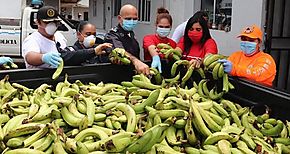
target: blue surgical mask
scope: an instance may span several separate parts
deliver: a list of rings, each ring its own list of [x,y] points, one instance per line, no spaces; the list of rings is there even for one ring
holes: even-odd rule
[[[138,20],[128,20],[124,19],[122,24],[122,28],[127,31],[131,31],[136,27]]]
[[[163,28],[157,27],[157,31],[156,29],[157,34],[161,37],[167,37],[170,33],[171,29],[169,28]]]
[[[242,41],[240,43],[240,47],[242,51],[243,51],[246,56],[251,56],[256,50],[257,43],[256,42]]]

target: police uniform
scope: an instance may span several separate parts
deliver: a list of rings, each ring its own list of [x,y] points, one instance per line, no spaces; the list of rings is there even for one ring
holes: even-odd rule
[[[105,38],[105,42],[107,42],[113,44],[113,48],[122,48],[124,49],[131,54],[139,59],[140,49],[139,44],[134,36],[135,36],[134,32],[132,31],[126,31],[122,28],[120,24],[118,25],[109,31],[110,32],[106,34]]]
[[[61,53],[61,57],[62,57],[64,61],[64,65],[67,66],[80,65],[85,64],[104,63],[109,62],[108,55],[109,54],[100,55],[96,56],[95,53],[95,47],[98,45],[95,45],[91,48],[86,49],[79,41],[76,41],[74,45],[73,46],[69,46],[64,49],[63,50],[59,48],[59,52]],[[101,39],[96,38],[96,44],[100,44],[105,42]]]

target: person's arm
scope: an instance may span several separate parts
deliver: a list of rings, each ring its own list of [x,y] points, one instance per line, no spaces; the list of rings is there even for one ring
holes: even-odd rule
[[[213,54],[217,54],[218,52],[217,44],[216,43],[213,39],[209,39],[209,41],[208,39],[204,45],[204,47],[205,55],[206,55],[210,53]]]
[[[64,65],[81,65],[81,63],[83,63],[88,59],[95,56],[95,52],[93,48],[89,49],[81,49],[79,50],[69,49],[73,47],[68,47],[63,50],[60,51],[62,57],[64,61]]]
[[[175,49],[181,53],[182,54],[183,54],[184,48],[184,37],[182,37],[177,44]]]
[[[81,49],[75,50],[74,48],[70,47],[65,48],[65,49],[60,51],[61,55],[62,59],[63,58],[65,66],[66,65],[81,65],[81,63],[83,63],[87,60],[91,59],[92,57],[106,53],[104,50],[104,49],[113,47],[112,46],[110,43],[103,43],[94,48],[86,49]]]
[[[59,51],[53,51],[43,54],[40,52],[40,48],[37,41],[31,36],[31,35],[27,37],[23,43],[22,52],[22,54],[24,58],[27,63],[34,66],[38,66],[44,64],[44,63],[50,65],[50,66],[55,68],[60,64],[61,58],[59,53],[57,52]]]
[[[27,63],[31,65],[38,66],[42,64],[43,64],[42,58],[42,54],[40,52],[40,48],[37,42],[33,37],[32,35],[28,36],[24,41],[22,45],[22,53],[23,57]]]
[[[113,48],[122,48],[124,49],[123,43],[122,43],[117,35],[117,34],[109,32],[109,33],[106,34],[105,38],[105,42],[110,43],[112,44]]]
[[[143,40],[143,47],[145,52],[147,50],[151,56],[152,57],[156,55],[158,55],[158,50],[154,42],[151,37],[151,35],[148,35],[144,37]]]
[[[28,64],[36,66],[42,65],[44,62],[43,63],[42,58],[43,54],[32,51],[31,51],[27,53],[25,57],[26,60]]]
[[[50,52],[43,54],[31,51],[32,52],[28,52],[25,57],[27,63],[31,65],[38,66],[44,64],[44,63],[49,65],[54,68],[58,67],[62,59],[59,52]]]
[[[217,46],[214,40],[212,39],[208,39],[210,40],[207,40],[203,47],[204,53],[205,51],[205,57],[208,54],[217,54],[218,51]],[[194,66],[196,68],[200,68],[200,67],[202,64],[204,57],[195,57],[197,58],[193,58],[190,62],[190,65]]]
[[[178,43],[184,34],[185,27],[187,22],[185,22],[183,23],[179,25],[178,25],[174,31],[172,36],[171,39],[177,43]]]
[[[248,65],[243,65],[243,63],[242,62],[238,63],[231,62],[233,63],[233,67],[230,73],[231,75],[235,76],[244,77],[250,79],[252,79],[259,82],[262,82],[274,76],[276,72],[276,67],[275,62],[272,58],[267,56],[262,56],[264,57],[260,57],[256,60],[255,64],[252,65],[252,67],[246,66]],[[233,59],[229,58],[230,61]]]
[[[149,65],[147,65],[134,56],[128,52],[126,52],[126,55],[128,55],[130,60],[135,67],[135,69],[136,69],[138,73],[142,73],[146,75],[149,75],[150,74],[150,70],[148,66]]]

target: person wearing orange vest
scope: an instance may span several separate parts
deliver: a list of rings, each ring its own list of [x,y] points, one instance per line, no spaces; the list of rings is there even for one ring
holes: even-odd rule
[[[262,32],[260,28],[255,25],[247,27],[243,30],[239,36],[241,40],[240,45],[241,50],[237,51],[232,54],[226,59],[219,60],[219,62],[222,62],[224,67],[224,71],[229,74],[233,76],[237,76],[241,77],[261,83],[265,85],[271,86],[276,74],[276,66],[275,62],[272,57],[268,54],[260,50],[260,46],[262,42]]]

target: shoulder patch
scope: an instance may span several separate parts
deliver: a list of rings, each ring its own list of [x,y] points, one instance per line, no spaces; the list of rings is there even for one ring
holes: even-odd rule
[[[117,32],[118,28],[117,27],[113,27],[110,31],[115,32]]]
[[[75,51],[75,49],[74,48],[69,46],[70,47],[66,47],[71,51]]]

